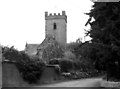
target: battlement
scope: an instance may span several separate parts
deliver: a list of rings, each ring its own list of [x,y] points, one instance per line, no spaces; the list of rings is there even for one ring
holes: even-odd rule
[[[45,12],[45,20],[52,19],[65,19],[66,23],[67,21],[67,16],[65,12],[66,11],[62,11],[62,14],[59,13],[55,14],[57,13],[52,14],[54,13],[49,13],[48,15],[48,12]]]

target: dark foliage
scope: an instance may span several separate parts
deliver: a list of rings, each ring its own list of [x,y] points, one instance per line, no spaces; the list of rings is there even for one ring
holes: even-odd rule
[[[59,64],[62,72],[69,72],[72,68],[73,70],[73,61],[67,59],[63,59],[59,61],[61,62]]]
[[[93,9],[90,11],[91,12],[86,14],[90,16],[90,18],[86,24],[90,24],[91,28],[87,33],[88,36],[89,34],[92,39],[91,41],[94,46],[95,53],[93,52],[91,52],[95,55],[93,56],[96,63],[96,67],[97,67],[102,70],[106,70],[107,74],[108,80],[112,78],[116,78],[116,79],[120,80],[120,48],[120,25],[119,27],[120,19],[120,2],[95,2],[93,6]],[[96,20],[91,22],[91,19],[93,19],[93,18]],[[100,66],[97,66],[98,65]]]
[[[2,50],[2,56],[6,58],[5,59],[12,61],[19,62],[24,62],[22,63],[27,62],[30,60],[30,59],[28,55],[26,55],[24,51],[18,52],[20,51],[18,51],[12,47],[11,48],[7,47],[3,47]]]
[[[61,72],[68,72],[73,69],[73,64],[75,63],[71,60],[64,58],[56,58],[51,60],[50,59],[49,64],[53,65],[57,65],[56,64],[60,66]]]
[[[43,62],[39,62],[38,60],[38,62],[32,61],[25,63],[23,67],[23,64],[20,63],[16,65],[18,68],[23,77],[23,79],[29,83],[37,83],[38,79],[39,80],[45,65],[44,64]]]

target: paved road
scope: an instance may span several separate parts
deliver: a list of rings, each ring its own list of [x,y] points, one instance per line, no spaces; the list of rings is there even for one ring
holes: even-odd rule
[[[40,86],[41,87],[100,87],[100,83],[102,80],[102,78],[92,78],[88,79],[76,80],[64,82],[52,84]]]

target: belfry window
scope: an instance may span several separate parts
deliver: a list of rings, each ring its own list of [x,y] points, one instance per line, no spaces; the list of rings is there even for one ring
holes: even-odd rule
[[[55,22],[53,25],[53,29],[56,30],[57,28],[57,26]]]

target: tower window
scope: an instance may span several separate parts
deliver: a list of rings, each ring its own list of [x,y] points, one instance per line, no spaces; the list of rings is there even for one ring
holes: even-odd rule
[[[55,22],[53,25],[54,30],[58,29],[57,28],[57,26]]]

